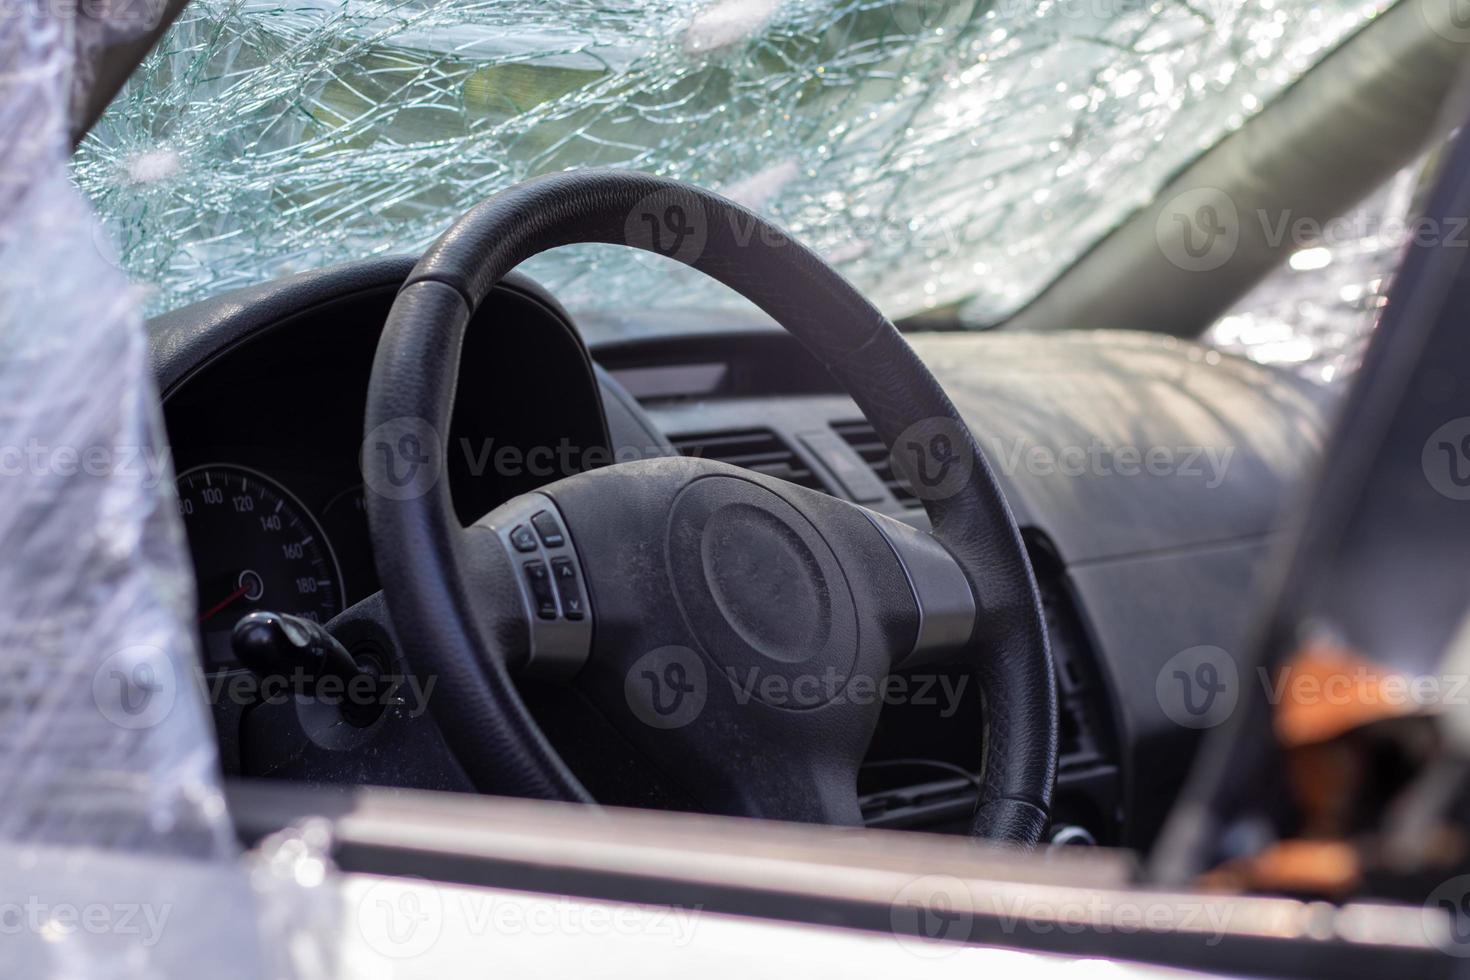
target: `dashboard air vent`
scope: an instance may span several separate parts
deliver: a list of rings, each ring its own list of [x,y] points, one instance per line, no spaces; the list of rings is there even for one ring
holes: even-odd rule
[[[905,479],[894,469],[889,451],[878,436],[870,423],[865,420],[834,422],[831,428],[856,451],[888,489],[899,503],[905,506],[917,506],[918,500]]]
[[[828,492],[817,476],[786,443],[771,430],[757,428],[671,436],[670,441],[682,455],[717,460],[791,482],[811,489]]]

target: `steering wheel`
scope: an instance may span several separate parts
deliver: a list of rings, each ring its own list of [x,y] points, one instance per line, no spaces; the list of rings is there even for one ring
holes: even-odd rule
[[[941,387],[888,320],[821,258],[757,215],[708,191],[646,174],[594,170],[554,174],[515,186],[471,209],[425,252],[396,298],[376,352],[368,395],[363,455],[368,523],[388,611],[415,672],[437,675],[435,718],[470,780],[485,793],[592,802],[532,718],[514,685],[518,671],[557,678],[580,689],[632,745],[707,812],[844,825],[861,825],[856,782],[892,673],[942,661],[971,664],[984,700],[983,764],[974,835],[1034,845],[1048,824],[1058,745],[1055,679],[1034,575],[1007,503],[975,440]],[[510,501],[466,528],[456,519],[444,466],[464,331],[478,306],[502,276],[536,253],[573,243],[621,243],[681,261],[736,290],[797,336],[852,395],[923,502],[934,530],[928,534],[827,495],[720,462],[691,458],[648,459],[589,470]]]

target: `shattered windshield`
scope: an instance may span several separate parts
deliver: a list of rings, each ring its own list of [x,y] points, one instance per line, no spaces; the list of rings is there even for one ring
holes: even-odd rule
[[[73,177],[95,204],[127,273],[153,288],[150,308],[159,312],[230,288],[370,255],[416,252],[466,208],[514,181],[584,165],[635,168],[712,187],[770,216],[823,254],[892,318],[952,307],[976,324],[1003,321],[1151,196],[1178,169],[1254,114],[1390,1],[1369,0],[719,0],[701,5],[684,0],[452,0],[194,0],[77,153]],[[664,259],[610,246],[581,246],[538,257],[526,267],[572,308],[627,312],[657,306],[708,307],[739,302],[733,294]]]

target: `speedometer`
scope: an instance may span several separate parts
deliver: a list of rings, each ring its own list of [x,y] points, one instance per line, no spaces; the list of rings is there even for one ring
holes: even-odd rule
[[[340,567],[320,526],[307,509],[283,487],[256,471],[233,465],[209,465],[192,468],[178,476],[179,505],[195,568],[199,594],[198,620],[207,668],[215,669],[232,665],[231,629],[244,614],[262,609],[293,614],[324,623],[344,609]]]

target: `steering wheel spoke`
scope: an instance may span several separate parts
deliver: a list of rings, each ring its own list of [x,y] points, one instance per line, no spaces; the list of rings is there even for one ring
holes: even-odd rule
[[[917,621],[913,645],[908,650],[894,650],[894,670],[906,670],[943,663],[953,663],[965,653],[975,632],[977,609],[974,593],[959,563],[933,535],[887,516],[864,510],[864,514],[889,544],[910,588],[916,608]]]

